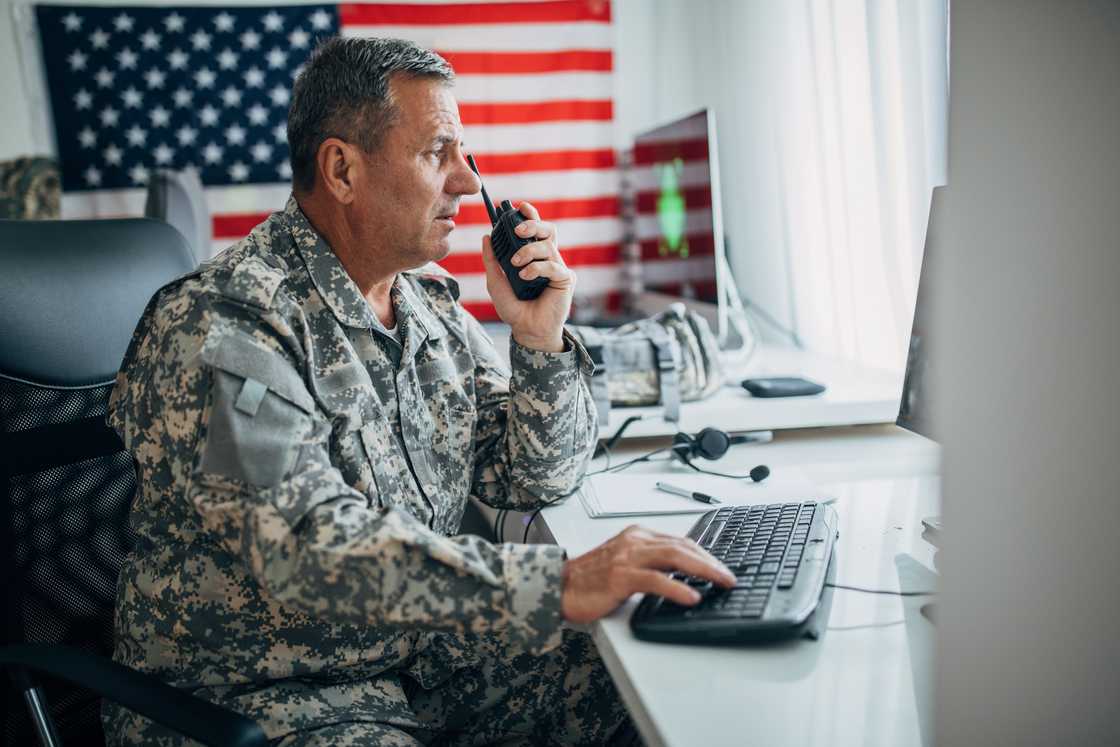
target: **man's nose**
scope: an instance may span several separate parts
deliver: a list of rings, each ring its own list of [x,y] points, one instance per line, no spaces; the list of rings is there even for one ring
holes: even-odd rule
[[[466,155],[461,152],[454,171],[448,178],[446,190],[449,194],[460,195],[471,195],[479,193],[481,186],[481,182],[479,178],[471,169],[466,160]]]

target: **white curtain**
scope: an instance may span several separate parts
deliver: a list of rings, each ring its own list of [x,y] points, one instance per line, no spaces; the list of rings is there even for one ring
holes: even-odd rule
[[[765,105],[748,104],[762,146],[755,148],[754,170],[738,169],[757,191],[772,190],[771,199],[752,202],[740,195],[740,222],[757,221],[776,229],[761,233],[745,229],[746,242],[731,236],[730,259],[747,297],[767,297],[807,348],[886,369],[901,369],[905,361],[932,186],[945,182],[947,101],[947,0],[776,0],[764,3],[732,4],[740,23],[754,26],[746,44],[727,31],[720,37],[732,69],[757,69],[744,96]],[[758,271],[763,257],[771,268],[784,264],[784,289]]]
[[[817,0],[783,5],[785,38],[789,50],[783,92],[773,102],[776,158],[781,174],[791,293],[797,331],[806,346],[884,368],[899,368],[905,359],[932,186],[944,182],[946,117],[945,4],[913,0]]]
[[[794,333],[807,348],[886,369],[903,369],[932,186],[945,182],[947,95],[947,0],[618,0],[619,67],[616,120],[627,135],[706,106],[716,110],[728,257],[742,294]],[[761,332],[775,338],[773,326],[762,323]]]

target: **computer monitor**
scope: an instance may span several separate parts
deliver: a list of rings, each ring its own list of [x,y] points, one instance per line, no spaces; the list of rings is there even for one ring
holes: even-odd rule
[[[938,203],[943,201],[944,186],[933,189],[928,224],[913,321],[897,425],[928,438],[934,438],[931,420],[930,391],[930,318],[929,305],[932,283],[930,277],[932,273],[928,250],[935,240],[937,222],[942,211],[938,209]]]
[[[714,112],[703,110],[641,133],[635,138],[630,182],[634,195],[634,236],[639,247],[642,284],[644,291],[714,304],[718,315],[718,334],[722,341],[726,335],[726,321],[723,234]]]

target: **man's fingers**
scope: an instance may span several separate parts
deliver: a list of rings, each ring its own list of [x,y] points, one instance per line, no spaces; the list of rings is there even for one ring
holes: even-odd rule
[[[672,579],[662,573],[649,570],[642,570],[634,573],[631,578],[632,586],[629,593],[650,593],[658,595],[684,606],[691,606],[699,602],[701,595],[686,584]]]
[[[661,570],[676,570],[729,587],[734,585],[735,577],[723,564],[713,558],[701,556],[685,548],[675,544],[671,545],[656,544],[641,548],[634,554],[639,566]]]
[[[519,206],[519,211],[527,218],[534,221],[538,221],[540,219],[540,215],[537,209],[529,202],[522,202]]]
[[[527,281],[540,277],[547,277],[552,285],[563,285],[571,280],[573,276],[573,272],[561,263],[545,260],[538,260],[531,263],[519,271],[519,276]]]
[[[511,260],[515,266],[525,265],[534,260],[556,260],[560,259],[555,250],[548,242],[541,241],[525,245],[512,255]]]
[[[533,220],[526,220],[518,225],[515,229],[515,233],[522,238],[534,238],[544,240],[552,238],[557,235],[557,230],[555,224],[549,222]]]

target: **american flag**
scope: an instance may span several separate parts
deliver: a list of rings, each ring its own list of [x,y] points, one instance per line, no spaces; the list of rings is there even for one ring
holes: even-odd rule
[[[512,3],[418,3],[213,7],[40,5],[35,8],[63,181],[63,214],[67,219],[141,214],[147,181],[154,169],[196,170],[203,182],[212,219],[214,253],[236,241],[287,200],[290,175],[285,129],[292,80],[319,39],[333,34],[408,38],[443,55],[457,71],[456,88],[468,151],[473,152],[492,198],[531,201],[558,227],[565,261],[579,271],[578,303],[593,308],[616,307],[622,230],[613,120],[613,33],[609,0],[550,0]],[[464,201],[444,267],[459,279],[464,305],[481,319],[496,319],[486,291],[479,241],[490,227],[480,198]]]

